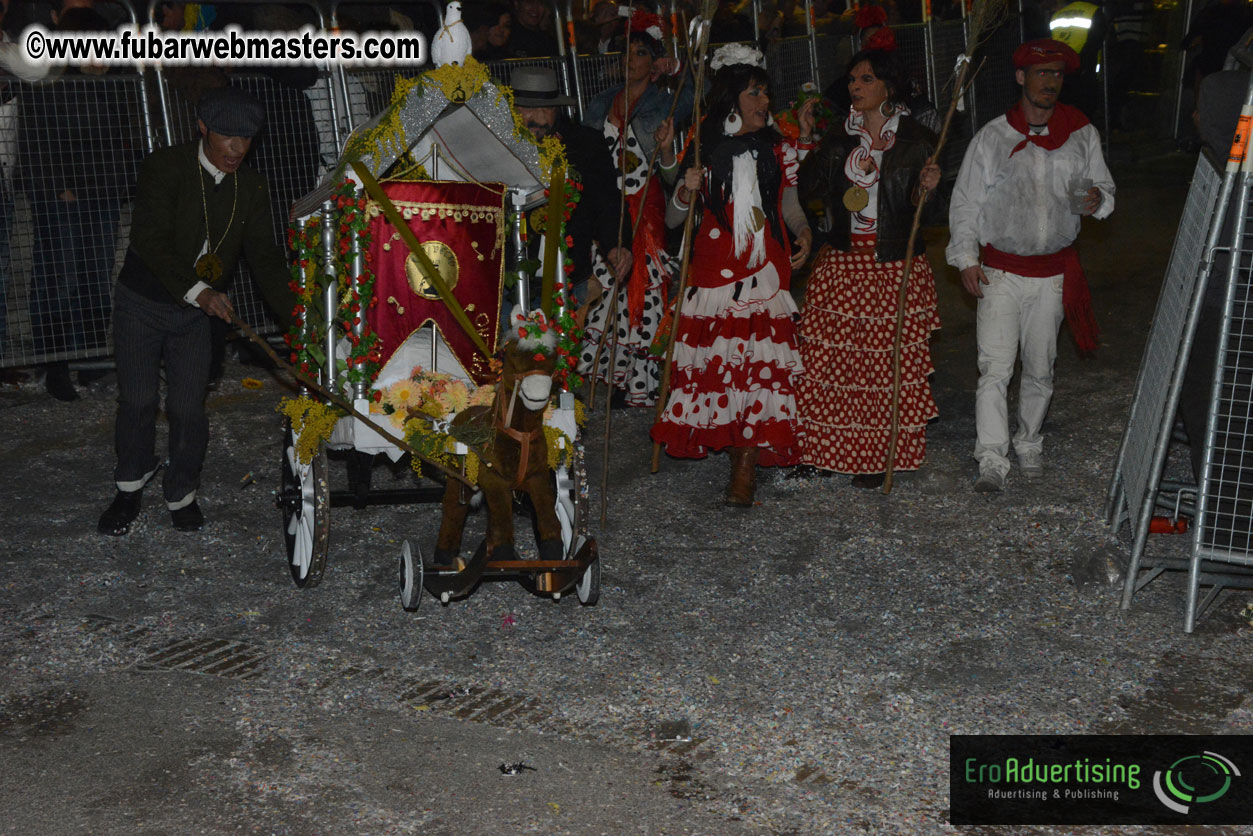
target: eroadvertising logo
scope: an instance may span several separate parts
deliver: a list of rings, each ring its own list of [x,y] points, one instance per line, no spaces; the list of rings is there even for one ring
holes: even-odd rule
[[[978,824],[1253,824],[1253,790],[1241,774],[1253,761],[1253,736],[1113,735],[1099,736],[955,735],[950,738],[950,822],[955,825]]]
[[[1155,771],[1153,779],[1153,787],[1158,800],[1166,807],[1178,813],[1186,815],[1194,804],[1204,804],[1222,799],[1232,787],[1232,777],[1241,777],[1240,771],[1231,760],[1215,752],[1206,751],[1199,755],[1188,755],[1177,760],[1166,769]]]

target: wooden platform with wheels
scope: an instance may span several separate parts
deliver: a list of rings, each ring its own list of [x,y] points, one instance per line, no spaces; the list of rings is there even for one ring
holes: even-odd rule
[[[515,580],[538,594],[548,595],[557,601],[572,588],[581,604],[588,606],[596,604],[600,593],[600,566],[597,545],[595,539],[579,538],[577,546],[568,558],[560,560],[489,560],[486,541],[482,541],[469,561],[451,565],[427,564],[423,562],[420,550],[407,540],[402,545],[399,576],[402,607],[410,611],[417,610],[420,602],[418,590],[422,588],[445,604],[468,595],[484,580]]]

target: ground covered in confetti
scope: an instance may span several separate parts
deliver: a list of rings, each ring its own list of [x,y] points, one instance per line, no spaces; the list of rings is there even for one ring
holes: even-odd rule
[[[594,607],[536,597],[515,583],[490,583],[447,607],[428,597],[415,614],[399,607],[396,563],[405,538],[430,550],[439,516],[435,506],[333,510],[328,573],[315,590],[291,586],[273,494],[278,480],[281,380],[233,362],[210,403],[213,434],[201,497],[209,523],[200,535],[175,533],[153,487],[135,530],[120,540],[94,534],[95,519],[111,497],[112,378],[93,384],[71,405],[49,400],[35,384],[0,391],[5,475],[0,492],[0,833],[554,834],[920,834],[955,832],[947,823],[950,734],[983,733],[1249,732],[1253,714],[1244,593],[1222,596],[1191,636],[1183,633],[1184,578],[1169,573],[1139,592],[1129,612],[1118,608],[1128,537],[1105,526],[1103,507],[1142,347],[1193,161],[1173,153],[1121,167],[1114,218],[1084,228],[1084,252],[1104,333],[1100,353],[1084,361],[1065,343],[1047,432],[1047,476],[1030,483],[1015,474],[1002,495],[973,494],[973,311],[951,272],[939,271],[943,327],[933,346],[941,418],[930,427],[927,466],[899,477],[892,495],[856,490],[843,479],[793,480],[764,471],[755,509],[722,507],[727,460],[664,461],[659,475],[648,475],[648,413],[613,413],[607,525],[593,524],[603,562],[602,600]],[[588,506],[598,516],[604,412],[594,412],[585,437],[594,485]],[[407,484],[407,472],[377,467],[376,486]],[[1184,538],[1158,537],[1149,549],[1182,552]],[[333,483],[345,484],[344,464],[332,462]],[[1149,832],[1109,826],[1092,833]],[[930,250],[941,265],[942,234]]]

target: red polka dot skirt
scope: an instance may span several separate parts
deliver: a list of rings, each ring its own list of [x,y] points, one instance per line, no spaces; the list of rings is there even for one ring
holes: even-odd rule
[[[717,288],[689,288],[676,329],[670,397],[662,417],[652,429],[652,439],[665,445],[667,454],[681,458],[702,458],[710,451],[735,446],[758,447],[761,466],[798,464],[800,453],[795,383],[800,367],[796,327],[797,310],[789,292],[780,290],[777,270],[768,262],[762,270],[743,281]]]
[[[841,473],[880,473],[885,471],[891,424],[894,335],[900,282],[904,271],[904,261],[877,263],[872,247],[843,252],[830,248],[820,255],[808,283],[801,325],[801,355],[805,371],[796,384],[803,431],[802,458],[805,463]],[[929,350],[930,333],[940,327],[934,276],[925,254],[914,258],[907,298],[902,342],[900,419],[894,470],[918,470],[926,457],[926,423],[939,414],[927,378],[934,371]]]

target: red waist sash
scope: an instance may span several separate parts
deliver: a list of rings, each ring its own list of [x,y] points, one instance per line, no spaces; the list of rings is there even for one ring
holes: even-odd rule
[[[1005,252],[985,244],[982,251],[982,266],[1028,277],[1047,277],[1061,274],[1063,278],[1063,303],[1066,319],[1079,349],[1084,352],[1096,351],[1099,331],[1093,311],[1089,286],[1076,249],[1073,245],[1051,254],[1032,256],[1023,256]]]

